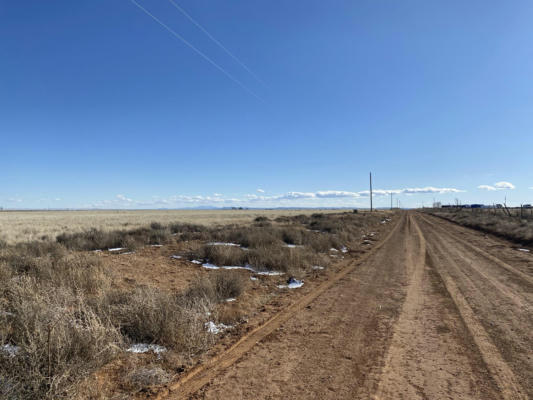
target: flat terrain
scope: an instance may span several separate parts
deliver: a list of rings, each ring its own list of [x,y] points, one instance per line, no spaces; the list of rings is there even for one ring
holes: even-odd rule
[[[259,216],[265,216],[272,219],[282,216],[307,215],[315,213],[334,213],[343,212],[341,210],[292,209],[290,210],[107,210],[97,211],[93,210],[85,211],[0,211],[0,239],[10,243],[23,242],[42,239],[43,235],[53,240],[58,234],[80,232],[92,228],[107,230],[139,228],[148,225],[152,222],[157,222],[165,224],[177,222],[209,225],[247,223]]]
[[[361,257],[348,260],[343,268],[258,327],[244,334],[238,342],[181,378],[158,397],[174,399],[190,398],[207,399],[493,399],[533,399],[533,256],[500,239],[496,239],[437,218],[407,211],[400,216],[387,237]]]

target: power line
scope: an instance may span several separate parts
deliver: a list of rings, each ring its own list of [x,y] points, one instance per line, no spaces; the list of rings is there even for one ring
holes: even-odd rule
[[[214,37],[198,22],[193,18],[180,6],[173,0],[169,0],[170,3],[191,22],[198,28],[225,52],[237,62],[242,67],[259,82],[266,87],[268,86],[247,66],[237,57],[231,52],[219,41]]]
[[[231,80],[238,85],[243,89],[261,101],[264,101],[262,99],[233,76],[223,68],[216,63],[207,56],[184,38],[173,30],[142,6],[135,0],[129,0],[146,14],[163,27],[175,37],[181,41],[216,68],[224,74]]]

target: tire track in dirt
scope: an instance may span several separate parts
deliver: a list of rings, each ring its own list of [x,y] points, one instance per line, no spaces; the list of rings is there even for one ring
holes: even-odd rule
[[[243,336],[234,344],[226,350],[210,359],[203,364],[194,368],[176,382],[158,393],[153,399],[180,399],[187,398],[208,383],[221,371],[229,367],[262,340],[318,297],[344,278],[387,243],[401,224],[401,218],[383,240],[376,244],[374,248],[360,258],[355,260],[349,265],[336,274],[332,278],[318,286],[318,287],[272,317],[264,323]]]
[[[471,279],[454,260],[450,254],[454,252],[457,247],[449,241],[441,239],[449,235],[444,228],[435,228],[436,224],[430,223],[418,214],[417,218],[424,222],[424,229],[429,233],[428,242],[428,262],[437,271],[445,286],[447,291],[453,300],[486,365],[498,387],[502,399],[508,400],[515,399],[527,399],[528,397],[511,367],[504,359],[499,349],[494,343],[492,338],[479,319],[488,317],[484,311],[481,315],[479,310],[474,311],[469,301],[461,291],[460,285],[470,288],[468,294],[480,298],[479,303],[486,305],[495,294],[487,291],[482,287],[478,288]],[[476,253],[493,262],[495,257],[479,249]],[[504,324],[519,323],[519,319],[515,318],[515,314],[511,314],[510,320]],[[514,267],[504,268],[514,273],[519,272]],[[517,338],[513,338],[516,345],[520,342]],[[505,262],[498,260],[498,266]]]
[[[516,306],[528,311],[531,303],[531,297],[527,298],[526,294],[516,290],[516,287],[510,287],[498,279],[490,275],[490,272],[478,265],[473,255],[473,257],[460,251],[460,240],[452,236],[441,228],[432,224],[432,228],[440,232],[439,237],[440,241],[446,243],[447,252],[456,259],[461,259],[468,269],[481,279],[488,282],[505,297]],[[428,221],[422,217],[423,222],[427,222]]]
[[[491,261],[512,274],[527,282],[528,284],[533,286],[533,277],[521,271],[505,262],[493,255],[468,242],[458,240],[458,246],[461,246],[470,250]],[[421,219],[426,223],[430,225],[435,229],[440,231],[447,235],[450,235],[450,232],[440,227],[439,225],[432,221],[426,216],[418,215],[417,217]],[[452,222],[446,221],[448,230],[453,226],[452,230],[456,232],[456,228]]]
[[[410,216],[409,230],[406,243],[407,263],[406,268],[410,278],[406,297],[401,314],[395,326],[394,333],[380,380],[374,399],[439,399],[443,398],[484,400],[499,398],[496,386],[490,383],[491,379],[479,354],[472,350],[474,344],[468,339],[468,332],[447,292],[441,289],[442,284],[432,269],[426,266],[426,240],[415,219]]]

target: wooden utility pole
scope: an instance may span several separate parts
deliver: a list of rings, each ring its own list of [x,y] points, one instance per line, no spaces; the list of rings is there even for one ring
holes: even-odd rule
[[[393,194],[391,191],[390,195],[391,199],[391,204],[390,208],[392,211],[393,207]]]
[[[372,193],[372,175],[370,171],[370,210],[372,213],[373,209],[373,205],[372,200],[373,202],[372,196],[373,198]]]

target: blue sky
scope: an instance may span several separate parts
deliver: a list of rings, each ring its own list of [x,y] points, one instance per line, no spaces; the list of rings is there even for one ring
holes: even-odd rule
[[[243,205],[257,207],[294,206],[367,206],[368,171],[373,171],[378,207],[390,204],[389,190],[406,206],[429,205],[434,198],[443,202],[484,202],[533,203],[533,1],[518,1],[242,1],[172,0],[206,31],[199,28],[168,0],[136,0],[139,4],[196,49],[192,49],[129,0],[101,1],[0,1],[0,206],[7,208],[63,208],[70,207],[141,208]]]

